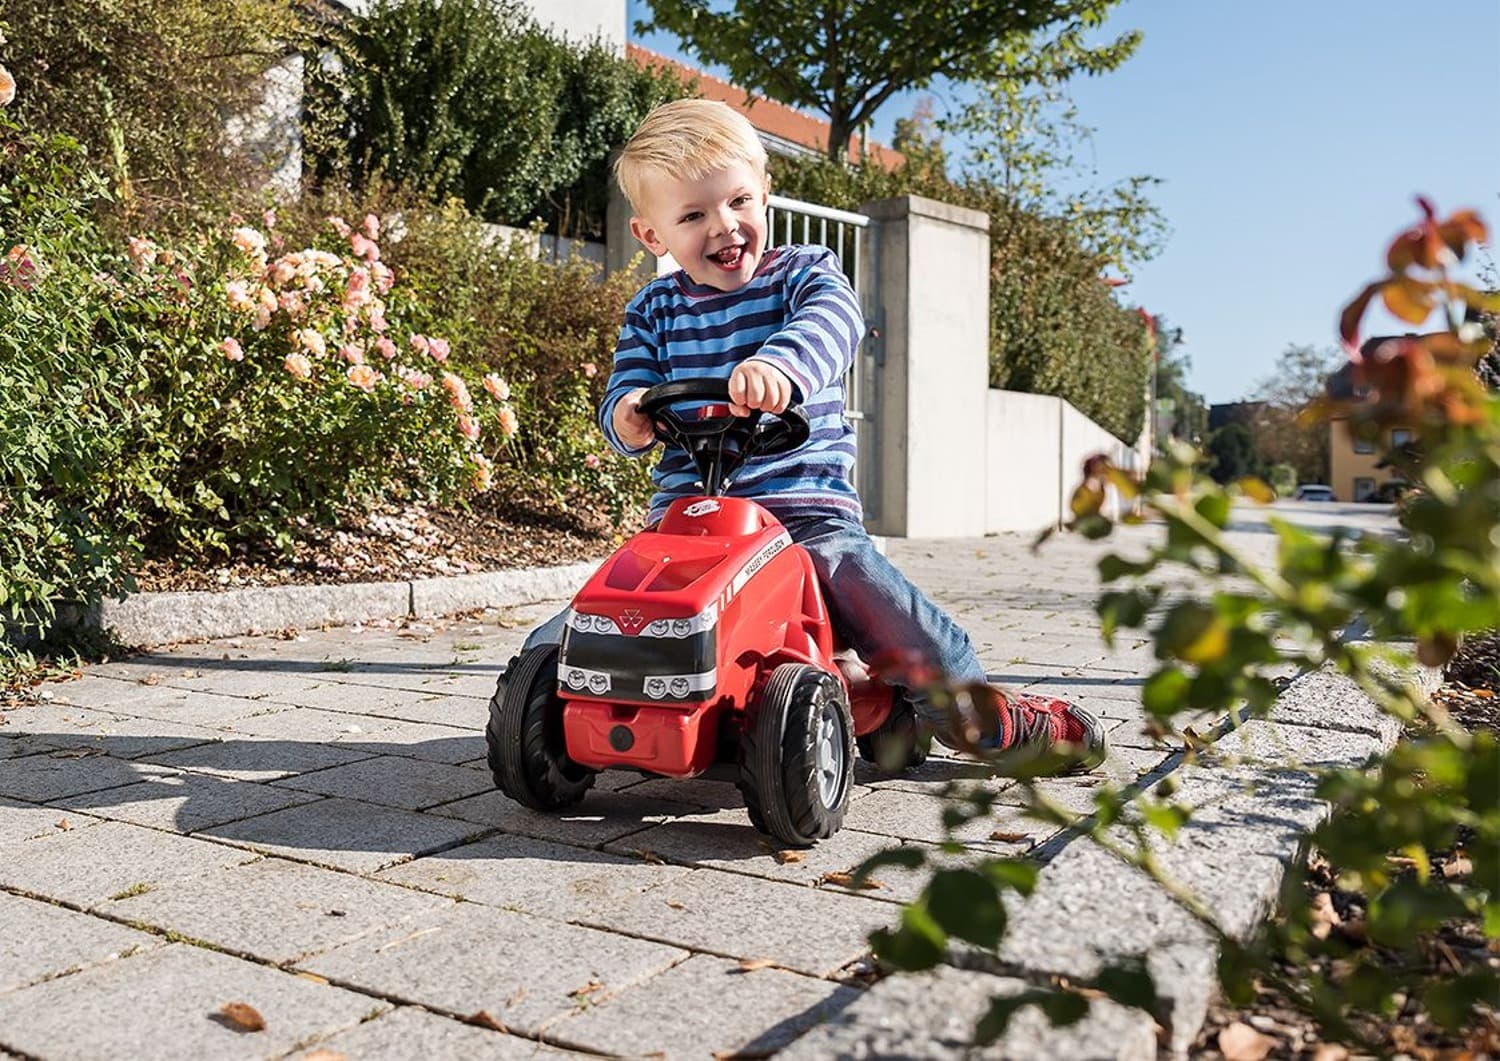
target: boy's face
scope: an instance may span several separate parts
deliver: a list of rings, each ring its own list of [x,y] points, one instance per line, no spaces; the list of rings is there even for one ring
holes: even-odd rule
[[[753,278],[765,247],[767,188],[764,178],[746,163],[737,162],[697,180],[683,180],[662,176],[654,182],[639,215],[631,218],[631,233],[656,256],[669,253],[696,283],[733,292]]]

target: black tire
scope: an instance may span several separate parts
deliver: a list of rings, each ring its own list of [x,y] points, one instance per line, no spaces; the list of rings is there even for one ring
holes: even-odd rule
[[[832,835],[843,825],[852,788],[854,754],[853,723],[842,685],[833,676],[814,666],[784,663],[773,672],[758,706],[754,709],[741,742],[739,788],[744,797],[751,821],[757,828],[790,845],[805,846]]]
[[[893,773],[922,765],[928,759],[929,741],[921,731],[915,710],[908,699],[898,690],[893,690],[894,700],[891,711],[881,725],[871,732],[855,738],[860,757],[884,771]]]
[[[557,694],[558,646],[545,644],[525,651],[512,659],[500,679],[490,705],[490,718],[486,729],[487,757],[496,785],[510,798],[535,810],[553,810],[576,804],[592,785],[597,773],[568,759],[562,725],[562,703]]]

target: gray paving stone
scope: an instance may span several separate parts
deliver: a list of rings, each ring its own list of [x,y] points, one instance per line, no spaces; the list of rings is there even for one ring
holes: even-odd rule
[[[211,728],[186,723],[138,718],[71,705],[50,704],[10,713],[5,734],[18,739],[35,749],[66,749],[95,752],[125,759],[133,759],[152,752],[161,752],[217,740],[224,735]]]
[[[6,927],[0,934],[0,995],[40,981],[161,945],[158,937],[99,918],[40,901],[0,892],[0,923]]]
[[[106,1058],[201,1059],[258,1059],[277,1056],[314,1037],[331,1035],[388,1006],[381,1001],[221,954],[185,945],[171,945],[0,996],[0,1033],[9,1047],[30,1055],[63,1061]],[[217,1016],[222,1005],[237,1001],[253,1007],[267,1022],[264,1031],[245,1033]]]
[[[583,1048],[627,1056],[661,1055],[667,1058],[702,1058],[706,1056],[765,1056],[791,1043],[799,1034],[852,1004],[861,992],[832,982],[769,968],[744,973],[735,962],[699,955],[551,1026],[549,1033],[559,1041]]]
[[[948,1061],[953,1058],[990,1058],[1022,1061],[1155,1061],[1158,1046],[1151,1017],[1139,1011],[1129,1010],[1106,1000],[1093,1001],[1088,1017],[1073,1026],[1054,1029],[1034,1006],[1017,1011],[1001,1039],[985,1048],[973,1047],[973,1030],[994,997],[1014,995],[1026,989],[1024,981],[943,966],[932,973],[890,976],[874,985],[855,1002],[803,1036],[777,1057],[786,1061],[845,1061],[900,1058],[915,1061]]]
[[[943,811],[949,804],[937,794],[883,789],[851,803],[844,827],[896,839],[936,844],[951,839],[981,847],[995,843],[991,835],[997,831],[1015,834],[1025,833],[1038,841],[1056,831],[1055,827],[1026,818],[1018,806],[997,805],[989,816],[966,823],[949,835],[943,827]]]
[[[178,933],[227,950],[283,965],[337,946],[377,930],[429,916],[452,905],[447,899],[342,873],[268,857],[251,863],[216,869],[185,880],[176,881],[109,903],[111,915]]]
[[[476,832],[472,824],[339,798],[330,798],[235,823],[206,829],[203,833],[268,853],[360,873],[371,873],[407,859],[455,845]]]
[[[776,843],[750,826],[742,813],[726,809],[715,814],[675,820],[605,846],[607,850],[629,855],[636,851],[648,851],[673,863],[721,870],[841,892],[850,890],[826,879],[828,874],[850,873],[875,853],[900,845],[900,841],[877,835],[846,829],[808,849],[780,852]],[[876,877],[881,887],[858,892],[865,898],[906,903],[917,897],[927,878],[923,874],[892,866],[880,870]]]
[[[176,769],[239,781],[265,782],[371,758],[379,754],[353,745],[316,743],[303,741],[245,737],[231,737],[221,742],[145,757],[145,760]]]
[[[631,795],[633,787],[620,792],[590,791],[579,804],[554,812],[537,812],[519,805],[496,790],[433,808],[427,813],[458,818],[488,827],[576,846],[598,847],[678,816],[699,812],[697,805],[669,802],[663,799],[647,799]]]
[[[31,755],[9,760],[0,772],[0,794],[31,802],[46,802],[72,795],[129,785],[148,777],[174,773],[170,768],[142,762],[133,762],[76,749]]]
[[[481,732],[488,721],[488,701],[474,697],[456,695],[446,692],[417,692],[405,689],[358,685],[347,682],[328,682],[310,690],[286,697],[284,702],[325,710],[357,713],[405,721],[451,726]]]
[[[1255,720],[1237,727],[1214,743],[1212,754],[1218,760],[1239,759],[1250,763],[1271,764],[1290,769],[1313,767],[1358,765],[1383,749],[1383,738],[1366,733]]]
[[[106,906],[110,898],[142,887],[158,885],[249,860],[255,856],[239,849],[120,822],[102,822],[83,828],[75,828],[26,841],[16,857],[0,858],[0,885],[83,907]]]
[[[584,919],[599,907],[611,905],[656,885],[674,880],[689,871],[682,867],[650,863],[638,857],[609,854],[586,848],[572,847],[524,836],[498,835],[383,870],[378,877],[475,902],[564,921]]]
[[[152,695],[111,708],[116,714],[215,728],[232,724],[241,719],[266,712],[277,706],[267,697],[234,696],[205,691],[181,689],[163,686],[153,690]]]
[[[102,820],[91,816],[60,811],[56,808],[21,802],[0,797],[0,857],[20,857],[9,850],[19,844],[56,833],[100,824]],[[66,828],[62,828],[60,823],[65,823]]]
[[[250,657],[242,658],[191,658],[174,654],[168,658],[172,665],[163,667],[146,676],[147,680],[156,679],[158,690],[175,690],[179,692],[195,692],[251,700],[269,700],[275,695],[309,687],[316,684],[316,673],[308,673],[305,668],[290,669],[274,658]]]
[[[1347,731],[1375,737],[1384,748],[1390,746],[1401,733],[1403,725],[1400,720],[1382,711],[1346,676],[1328,671],[1315,671],[1300,676],[1279,695],[1268,718],[1274,723]]]
[[[893,906],[854,895],[820,890],[709,869],[696,869],[681,877],[594,912],[587,923],[646,938],[657,939],[686,948],[740,959],[767,958],[782,966],[814,976],[830,975],[865,952],[868,931],[890,924]]]
[[[414,1006],[400,1006],[351,1030],[340,1033],[292,1057],[305,1059],[323,1050],[357,1061],[526,1061],[533,1059],[552,1061],[589,1056],[544,1045],[536,1041],[461,1022],[455,1018],[438,1015]]]
[[[463,767],[396,756],[381,756],[315,772],[302,774],[277,782],[275,786],[328,795],[348,797],[387,806],[416,810],[465,798],[494,788],[489,777]]]
[[[83,677],[49,686],[48,691],[52,692],[56,702],[107,710],[114,710],[127,704],[156,696],[158,689],[127,677],[106,677],[90,668],[90,672]]]
[[[251,717],[233,724],[234,733],[264,738],[345,745],[375,754],[398,754],[436,762],[455,764],[483,756],[486,752],[482,730],[469,731],[457,728],[306,708],[288,708],[281,711]]]
[[[182,833],[188,833],[312,801],[319,797],[313,794],[280,789],[260,784],[233,781],[201,774],[176,773],[150,778],[132,785],[55,800],[61,808],[87,812],[96,816]]]
[[[507,1028],[532,1036],[584,1004],[592,994],[615,994],[666,969],[688,956],[681,950],[661,944],[463,902],[432,918],[366,937],[299,964],[310,972],[400,1001],[418,1003],[453,1015],[468,1016],[483,1011]]]

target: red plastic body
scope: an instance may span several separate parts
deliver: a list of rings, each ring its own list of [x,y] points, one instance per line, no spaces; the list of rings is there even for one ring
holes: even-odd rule
[[[574,598],[559,669],[559,692],[564,701],[563,725],[568,757],[590,768],[629,767],[678,778],[700,774],[718,759],[723,727],[738,727],[775,666],[792,661],[818,666],[850,688],[834,657],[833,633],[811,558],[764,508],[747,499],[697,497],[674,501],[657,528],[636,534],[605,562]],[[890,711],[890,693],[859,682],[851,707],[859,735],[876,728]]]

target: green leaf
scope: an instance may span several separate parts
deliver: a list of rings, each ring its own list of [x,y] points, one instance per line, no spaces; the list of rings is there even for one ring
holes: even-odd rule
[[[1140,798],[1136,802],[1147,822],[1161,832],[1169,839],[1174,839],[1181,827],[1189,819],[1189,809],[1178,804],[1158,802]]]
[[[870,937],[872,949],[881,960],[898,969],[914,971],[932,968],[942,959],[948,939],[942,929],[924,909],[914,904],[904,908],[900,926],[893,932],[884,929],[876,930]]]
[[[855,869],[852,875],[851,887],[857,890],[861,885],[878,870],[887,866],[897,866],[912,870],[920,868],[925,862],[925,851],[918,847],[898,847],[883,850],[868,858]]]
[[[933,918],[948,934],[991,949],[997,946],[1005,929],[1006,915],[999,897],[997,885],[985,876],[968,869],[950,869],[936,872],[924,892],[927,909]]]
[[[1500,996],[1500,977],[1491,969],[1476,969],[1457,976],[1448,977],[1430,982],[1422,994],[1422,1001],[1435,1020],[1449,1031],[1456,1032],[1462,1029],[1474,1014],[1476,1005],[1482,1002],[1493,1005],[1496,998]]]
[[[1161,718],[1168,717],[1185,707],[1190,681],[1187,675],[1175,667],[1169,665],[1160,669],[1147,679],[1142,688],[1142,705],[1150,715]]]
[[[1040,868],[1036,863],[1017,858],[989,860],[980,866],[980,871],[1000,888],[1010,888],[1023,896],[1029,896],[1034,890],[1039,876]]]
[[[1126,1006],[1154,1013],[1157,1005],[1157,996],[1153,979],[1142,962],[1138,962],[1109,966],[1103,969],[1095,979],[1094,985],[1115,1001]]]

